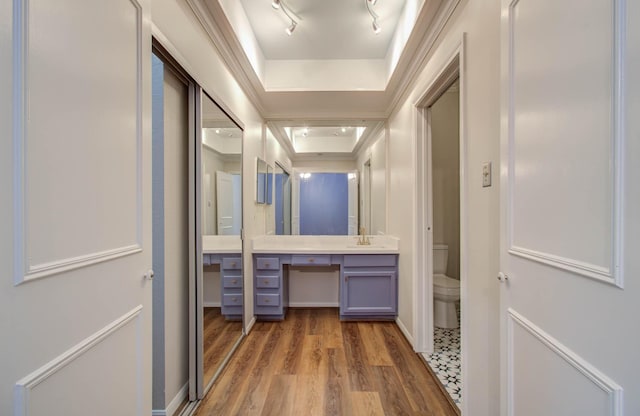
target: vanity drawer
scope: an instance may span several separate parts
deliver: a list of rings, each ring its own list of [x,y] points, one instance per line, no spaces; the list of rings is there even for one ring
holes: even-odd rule
[[[240,270],[242,269],[242,265],[241,258],[239,257],[226,257],[222,259],[222,268],[228,270]]]
[[[279,262],[279,258],[275,257],[276,258],[264,257],[261,257],[257,258],[257,264],[256,268],[262,270],[279,270],[280,266]]]
[[[223,306],[242,306],[243,304],[243,298],[241,293],[236,293],[238,294],[224,294],[223,297],[222,302]]]
[[[362,255],[344,255],[344,267],[395,267],[397,263],[397,255],[393,254],[366,254]]]
[[[291,265],[331,265],[331,260],[330,255],[292,255],[291,260]]]
[[[280,304],[280,294],[277,293],[273,294],[264,294],[258,293],[257,296],[257,300],[256,302],[257,306],[279,306]]]
[[[279,288],[279,276],[256,276],[256,287],[259,288]]]
[[[223,277],[223,287],[226,288],[242,288],[243,286],[242,277],[240,276],[225,276],[227,277]]]

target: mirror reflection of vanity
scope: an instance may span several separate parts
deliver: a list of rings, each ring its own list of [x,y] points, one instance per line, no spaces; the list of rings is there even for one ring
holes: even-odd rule
[[[202,339],[202,352],[203,382],[205,386],[210,384],[243,333],[242,321],[244,300],[242,260],[242,244],[240,235],[242,224],[242,131],[215,103],[208,95],[202,94],[201,163],[201,183],[200,192],[202,205],[201,214],[203,271],[202,276],[203,291],[201,316],[203,332]]]

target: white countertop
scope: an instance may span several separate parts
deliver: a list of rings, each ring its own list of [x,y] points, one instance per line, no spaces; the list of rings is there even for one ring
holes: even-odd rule
[[[398,254],[399,250],[399,239],[395,237],[384,235],[368,236],[371,245],[357,245],[359,236],[305,236],[295,235],[291,236],[287,235],[267,235],[263,236],[252,238],[252,249],[253,253],[304,253],[327,254]]]
[[[222,253],[220,254],[238,253],[242,253],[242,242],[239,235],[225,235],[221,236],[213,235],[203,235],[203,254],[209,254]]]

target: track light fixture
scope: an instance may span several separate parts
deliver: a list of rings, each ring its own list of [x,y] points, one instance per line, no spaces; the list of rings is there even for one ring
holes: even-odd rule
[[[301,18],[294,13],[285,3],[283,0],[272,0],[272,7],[277,10],[282,10],[285,16],[290,20],[290,25],[284,30],[289,36],[292,34]]]
[[[289,27],[285,29],[285,31],[287,34],[287,35],[291,36],[297,25],[297,23],[293,20],[291,20],[291,23]]]
[[[372,27],[375,34],[379,34],[381,30],[381,28],[377,21],[377,19],[380,17],[373,11],[372,6],[376,4],[377,0],[365,0],[365,3],[368,11],[372,18]]]

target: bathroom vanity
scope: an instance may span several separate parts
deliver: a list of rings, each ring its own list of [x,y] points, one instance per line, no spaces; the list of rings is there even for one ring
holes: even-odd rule
[[[289,266],[304,267],[339,266],[339,294],[340,316],[342,320],[357,319],[375,319],[394,320],[397,314],[398,256],[398,239],[390,236],[379,236],[371,237],[371,245],[359,245],[357,236],[264,236],[253,239],[254,295],[254,311],[257,318],[265,320],[284,320],[289,302]]]
[[[218,264],[220,267],[220,287],[221,313],[227,320],[241,320],[243,313],[243,286],[241,246],[241,241],[239,236],[203,236],[203,266],[208,266]]]

